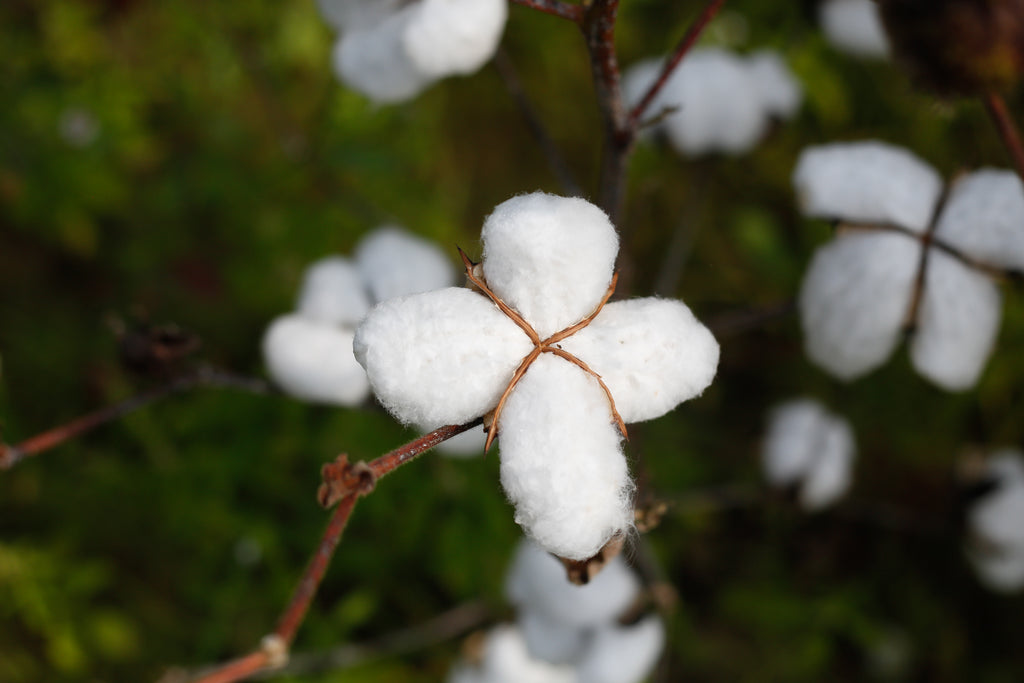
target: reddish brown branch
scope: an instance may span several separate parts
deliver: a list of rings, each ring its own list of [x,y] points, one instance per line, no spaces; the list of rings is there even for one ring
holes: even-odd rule
[[[724,4],[726,0],[710,0],[704,9],[687,31],[674,49],[672,54],[663,67],[657,79],[650,87],[638,104],[633,107],[629,114],[628,126],[633,132],[640,126],[641,120],[649,106],[663,87],[674,70],[694,45],[709,23],[718,13]]]
[[[584,6],[572,4],[558,0],[512,0],[513,4],[518,4],[533,9],[579,23],[582,19],[584,11]]]
[[[986,107],[1009,154],[1019,176],[1024,182],[1024,144],[1002,97],[998,93],[990,92],[983,98]]]
[[[48,430],[14,445],[0,444],[0,470],[9,469],[25,458],[36,455],[60,445],[69,440],[122,417],[156,401],[178,393],[202,387],[234,388],[257,393],[270,393],[271,387],[261,380],[237,376],[208,368],[202,368],[196,372],[173,380],[163,385],[144,391],[117,403],[98,410]]]

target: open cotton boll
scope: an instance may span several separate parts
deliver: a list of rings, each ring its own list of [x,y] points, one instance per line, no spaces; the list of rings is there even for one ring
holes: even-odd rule
[[[299,315],[292,314],[277,318],[266,331],[263,340],[263,352],[268,371],[274,382],[289,394],[303,400],[340,405],[356,405],[365,400],[370,392],[365,372],[351,353],[353,335],[351,331],[315,322]]]
[[[305,318],[329,325],[354,325],[362,319],[370,308],[370,302],[365,292],[363,283],[358,272],[351,262],[341,257],[328,257],[313,263],[305,271],[297,302],[297,311]]]
[[[853,55],[872,58],[886,58],[890,50],[888,37],[884,28],[877,3],[873,0],[827,0],[819,6],[818,15],[819,23],[828,41],[838,49]]]
[[[458,667],[449,678],[449,683],[578,683],[573,667],[550,664],[531,657],[521,634],[518,629],[510,625],[501,625],[493,629],[487,636],[482,660],[477,667],[464,666]]]
[[[934,170],[907,150],[875,141],[849,143],[839,143],[808,148],[802,152],[793,175],[793,181],[802,210],[807,216],[844,220],[856,223],[890,223],[921,233],[930,223],[937,202],[942,192],[943,182]]]
[[[885,362],[899,341],[901,327],[907,313],[920,256],[921,244],[905,234],[855,231],[839,235],[815,252],[800,289],[798,304],[805,337],[805,348],[811,360],[840,379],[850,380],[863,375]]]
[[[403,46],[403,37],[411,14],[404,10],[388,16],[378,24],[363,28],[344,31],[335,46],[333,53],[333,63],[336,74],[348,86],[380,104],[388,104],[410,99],[431,83],[432,79],[419,71],[411,61]]]
[[[1018,450],[1007,449],[992,455],[986,466],[987,474],[996,480],[997,487],[975,503],[967,515],[971,531],[982,541],[982,548],[968,553],[980,579],[991,589],[1004,592],[1016,591],[1024,586],[1024,526],[1021,522],[1024,518],[1024,458]]]
[[[936,238],[983,262],[1002,268],[1024,269],[1024,185],[1016,174],[1010,171],[982,169],[964,177],[954,183],[936,228]]]
[[[761,96],[743,59],[720,49],[707,48],[692,51],[673,73],[665,87],[663,101],[667,105],[680,107],[677,111],[665,118],[663,124],[670,142],[676,150],[685,155],[697,155],[716,152],[739,154],[751,150],[764,134],[768,123]]]
[[[412,61],[422,73],[434,77],[475,72],[494,55],[501,37],[507,17],[507,0],[420,0],[415,19],[410,24],[404,35],[404,46]]]
[[[819,451],[814,459],[812,466],[807,472],[800,490],[800,501],[804,509],[811,511],[819,510],[832,504],[842,497],[849,489],[852,483],[852,467],[855,450],[852,432],[845,421],[831,417],[822,427],[819,439]]]
[[[569,581],[562,563],[534,542],[524,539],[519,545],[506,580],[506,595],[509,601],[522,611],[543,615],[550,621],[579,628],[589,628],[612,622],[635,601],[640,589],[639,580],[620,555],[616,556],[586,585],[576,585]]]
[[[675,408],[680,403],[698,395],[714,380],[719,356],[719,346],[710,331],[695,318],[687,306],[676,300],[646,298],[609,303],[590,325],[560,343],[564,349],[582,359],[603,379],[615,399],[617,409],[626,423],[656,418]]]
[[[582,652],[589,633],[582,629],[568,625],[564,622],[553,620],[543,614],[528,609],[519,611],[517,622],[531,657],[555,664],[564,664],[575,663]]]
[[[912,363],[921,374],[948,391],[964,391],[975,385],[993,349],[1000,324],[1002,299],[1000,292],[991,279],[971,269],[938,249],[931,249],[928,256],[924,288],[914,336],[910,347]]]
[[[397,227],[387,226],[373,231],[359,242],[355,251],[355,265],[372,298],[376,302],[453,286],[455,282],[455,273],[451,263],[436,245]]]
[[[816,401],[809,399],[800,399],[777,406],[770,413],[767,433],[762,446],[762,463],[766,479],[774,486],[788,486],[797,482],[811,466],[816,454],[819,430],[829,419],[827,411]]]
[[[758,93],[763,106],[768,113],[778,118],[787,119],[794,115],[801,105],[803,98],[803,90],[801,84],[794,76],[785,62],[778,53],[770,50],[761,50],[747,57],[747,67],[752,78],[752,82]]]
[[[374,392],[385,408],[403,423],[416,425],[428,430],[447,424],[462,424],[480,416],[495,406],[517,366],[533,347],[526,335],[485,297],[467,289],[449,288],[381,302],[373,308],[356,331],[353,347],[356,359],[365,369]]]
[[[652,615],[632,626],[607,626],[598,630],[578,665],[577,673],[580,683],[640,683],[651,673],[664,646],[665,638],[664,627],[659,617]]]
[[[605,294],[611,279],[618,248],[618,237],[607,215],[596,206],[580,198],[568,198],[538,192],[512,198],[498,205],[485,221],[482,230],[484,278],[494,293],[526,319],[542,339],[580,321],[593,312]]]
[[[1002,480],[995,489],[976,502],[969,513],[968,520],[973,532],[999,549],[1015,548],[1024,551],[1024,482],[1017,480]]]
[[[541,354],[509,396],[499,420],[500,476],[506,494],[515,507],[515,521],[545,549],[567,559],[582,560],[592,557],[614,536],[632,528],[633,516],[631,501],[632,486],[619,442],[621,437],[612,421],[608,399],[595,379],[573,364],[552,354]]]
[[[997,552],[974,552],[969,555],[980,580],[991,590],[1008,593],[1017,591],[1024,587],[1024,548],[1015,548]]]
[[[486,434],[482,426],[464,432],[437,445],[436,450],[443,455],[455,458],[468,458],[483,455],[486,441]],[[421,430],[426,432],[431,430]]]

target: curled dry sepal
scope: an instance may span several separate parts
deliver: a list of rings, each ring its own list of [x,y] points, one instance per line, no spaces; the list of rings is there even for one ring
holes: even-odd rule
[[[873,0],[826,0],[818,6],[818,21],[828,41],[839,50],[856,56],[870,58],[887,58],[890,52],[889,40],[884,27],[877,2]]]
[[[340,32],[333,54],[334,70],[344,83],[378,103],[393,103],[410,99],[437,80],[446,76],[473,73],[492,57],[496,50],[507,18],[507,0],[317,0],[327,22]]]
[[[856,451],[852,430],[846,420],[831,413],[815,400],[799,399],[779,405],[771,411],[762,450],[762,465],[769,484],[778,487],[795,487],[801,504],[807,511],[815,511],[830,505],[846,494],[852,482],[852,467]]]
[[[1024,456],[1019,450],[1005,449],[992,455],[986,464],[984,475],[992,489],[974,503],[968,514],[968,522],[972,537],[968,552],[982,582],[993,590],[1004,592],[1017,591],[1024,587]]]
[[[766,49],[743,57],[719,48],[693,49],[672,73],[648,110],[655,117],[661,116],[653,126],[656,131],[664,132],[673,148],[687,157],[713,153],[741,154],[749,151],[761,141],[772,119],[788,119],[796,113],[802,101],[802,88],[778,53]],[[623,78],[624,96],[629,103],[636,104],[662,71],[662,62],[656,59],[637,63],[627,70]]]
[[[334,255],[312,264],[305,272],[295,311],[274,320],[264,335],[263,352],[268,371],[275,383],[288,394],[305,401],[349,406],[361,404],[369,396],[369,385],[364,370],[356,361],[351,351],[355,328],[374,302],[408,294],[451,286],[456,275],[449,261],[437,246],[398,228],[389,226],[372,231],[357,245],[353,261]]]
[[[946,187],[932,168],[906,150],[876,141],[827,145],[804,150],[792,178],[805,215],[840,220],[836,237],[815,252],[801,287],[799,305],[807,353],[813,361],[840,379],[853,380],[883,364],[895,349],[903,330],[911,333],[910,352],[913,364],[923,376],[946,390],[959,391],[974,386],[993,348],[1001,317],[1001,296],[992,275],[1024,268],[1024,185],[1011,171],[984,169],[962,176]]]
[[[657,418],[706,389],[716,372],[719,350],[714,338],[681,301],[647,298],[603,304],[611,288],[618,243],[616,232],[604,212],[584,200],[537,193],[506,200],[487,219],[482,229],[483,262],[471,269],[472,278],[487,290],[451,288],[384,302],[373,309],[356,332],[354,349],[380,402],[400,420],[428,430],[444,424],[463,424],[501,407],[490,428],[500,441],[502,485],[516,509],[516,521],[546,549],[569,560],[585,560],[632,526],[632,485],[620,444],[622,436],[616,416],[626,423]]]

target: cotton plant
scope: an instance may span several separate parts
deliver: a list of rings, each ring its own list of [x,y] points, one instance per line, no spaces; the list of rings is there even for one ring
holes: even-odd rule
[[[986,464],[984,475],[993,488],[974,503],[968,513],[968,526],[973,538],[967,552],[980,579],[990,589],[1000,592],[1014,592],[1024,588],[1024,454],[1014,449],[1005,449],[992,455]]]
[[[873,0],[826,0],[818,6],[818,22],[827,40],[837,49],[845,53],[864,58],[885,59],[890,55],[890,43],[882,21],[878,3]]]
[[[560,562],[533,542],[526,540],[518,547],[506,580],[506,596],[518,611],[515,626],[501,625],[488,636],[488,644],[478,662],[458,664],[449,678],[450,683],[493,683],[497,681],[564,681],[574,683],[639,683],[649,675],[662,651],[665,637],[663,624],[656,615],[647,616],[629,624],[620,624],[620,619],[632,611],[640,593],[640,581],[620,556],[614,557],[600,574],[586,585],[578,586],[568,580]],[[537,676],[529,678],[527,670]]]
[[[749,152],[760,142],[773,119],[790,119],[802,104],[802,87],[781,57],[773,51],[763,50],[745,57],[719,48],[700,48],[692,51],[673,72],[649,109],[652,113],[667,112],[653,127],[655,132],[664,133],[672,147],[681,154],[688,157],[717,153],[736,155]],[[639,62],[626,71],[623,80],[624,98],[635,105],[660,74],[662,62],[656,59]]]
[[[262,344],[264,359],[270,378],[286,393],[301,400],[334,405],[351,406],[363,403],[371,392],[365,372],[352,353],[352,345],[356,327],[375,301],[451,286],[455,279],[455,271],[444,253],[435,245],[397,227],[387,226],[371,232],[357,246],[353,259],[331,256],[313,263],[304,273],[295,311],[276,318],[265,332]]]
[[[386,104],[400,102],[413,98],[440,78],[474,73],[494,55],[504,29],[508,13],[507,0],[317,0],[325,21],[340,32],[332,56],[334,70],[342,82],[377,103]]]
[[[1024,187],[1015,173],[985,168],[962,176],[946,186],[935,170],[905,149],[874,141],[813,146],[802,153],[792,177],[800,204],[806,215],[840,221],[834,238],[815,252],[800,288],[799,307],[807,354],[813,362],[840,379],[855,380],[887,362],[905,330],[911,333],[910,356],[916,371],[946,391],[962,391],[975,386],[994,346],[1001,318],[1001,295],[992,275],[1024,269]]]
[[[450,288],[384,302],[372,309],[355,333],[354,350],[379,401],[400,421],[425,429],[467,423],[486,415],[489,442],[498,439],[501,482],[523,530],[547,550],[566,559],[581,561],[596,555],[609,541],[633,529],[632,484],[621,445],[627,423],[657,418],[704,391],[714,377],[720,350],[714,338],[681,301],[650,298],[607,303],[614,289],[618,236],[606,214],[584,199],[536,193],[511,198],[494,209],[482,227],[483,262],[475,265],[464,256],[471,288]]]
[[[769,414],[767,431],[762,445],[761,460],[766,479],[771,486],[796,490],[800,504],[806,511],[818,511],[833,504],[844,496],[851,486],[856,449],[852,430],[846,420],[831,413],[818,402],[811,399],[797,399],[777,406]]]

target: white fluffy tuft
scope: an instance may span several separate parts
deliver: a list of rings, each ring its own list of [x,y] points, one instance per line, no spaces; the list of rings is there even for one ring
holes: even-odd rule
[[[415,20],[408,26],[404,36],[404,48],[419,71],[432,78],[475,72],[494,55],[500,40],[508,15],[507,0],[420,0]]]
[[[776,118],[788,119],[795,115],[803,101],[803,88],[780,55],[773,50],[760,50],[747,57],[747,66],[752,82],[756,88],[765,111]]]
[[[888,38],[883,25],[877,3],[872,0],[827,0],[819,5],[818,16],[820,25],[828,41],[839,50],[856,56],[872,58],[886,58],[890,50]]]
[[[955,181],[936,229],[936,238],[962,251],[972,257],[994,266],[1024,270],[1024,185],[1013,171],[982,169]]]
[[[579,683],[572,667],[555,665],[540,661],[530,656],[522,635],[516,627],[508,625],[502,625],[491,630],[485,643],[482,660],[477,666],[461,665],[455,668],[448,677],[449,683]]]
[[[333,65],[336,73],[342,82],[377,103],[384,104],[396,103],[412,98],[429,85],[431,80],[415,68],[402,46],[402,39],[410,17],[409,12],[399,12],[384,19],[380,24],[361,30],[346,30],[338,40],[333,51]]]
[[[987,471],[997,487],[974,504],[967,517],[972,532],[981,542],[980,548],[968,553],[982,581],[991,589],[1002,592],[1011,592],[1024,588],[1024,526],[1021,522],[1024,518],[1024,454],[1014,449],[1006,449],[993,455],[987,464]]]
[[[451,263],[435,244],[394,226],[386,226],[375,230],[362,239],[355,249],[355,265],[373,301],[379,302],[394,298],[450,287],[455,284],[455,273]]]
[[[524,317],[543,338],[580,321],[594,310],[605,293],[611,279],[618,247],[618,237],[609,219],[599,208],[583,199],[561,197],[540,192],[514,197],[497,206],[485,222],[482,230],[484,275],[488,285],[501,299]]]
[[[577,673],[580,683],[639,683],[652,671],[664,646],[665,638],[664,626],[658,616],[652,615],[631,626],[609,625],[597,631],[578,665]]]
[[[309,320],[329,325],[356,325],[370,309],[370,302],[365,292],[364,286],[356,267],[346,259],[334,256],[322,259],[310,265],[305,271],[296,306],[297,312]]]

